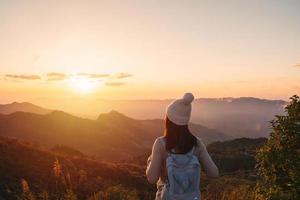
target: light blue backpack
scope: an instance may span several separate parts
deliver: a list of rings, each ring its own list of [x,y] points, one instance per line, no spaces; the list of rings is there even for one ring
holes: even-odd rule
[[[180,154],[168,153],[168,156],[166,160],[167,174],[167,180],[162,190],[161,197],[162,200],[200,200],[200,164],[197,157],[193,153],[194,147],[192,150],[185,154]]]

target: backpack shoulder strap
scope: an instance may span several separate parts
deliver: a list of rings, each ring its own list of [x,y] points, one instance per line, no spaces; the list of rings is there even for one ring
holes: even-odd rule
[[[192,148],[187,154],[193,155],[194,154],[195,146],[192,147]]]

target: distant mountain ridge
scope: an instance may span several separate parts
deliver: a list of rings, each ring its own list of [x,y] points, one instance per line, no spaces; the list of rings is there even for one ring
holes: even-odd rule
[[[284,111],[284,106],[288,103],[282,100],[274,100],[262,99],[251,97],[242,97],[238,98],[226,97],[224,98],[199,98],[194,100],[191,121],[193,123],[199,124],[214,129],[219,130],[232,138],[247,137],[253,138],[260,137],[268,137],[270,130],[269,122],[273,119],[275,115],[281,115]],[[99,113],[105,113],[111,110],[117,110],[118,112],[125,113],[128,117],[136,119],[163,119],[165,116],[165,108],[173,99],[159,100],[111,100],[95,99],[93,100],[86,100],[82,101],[78,100],[68,102],[64,104],[63,110],[72,113],[77,113],[78,116],[95,116],[91,119],[95,119]],[[47,114],[51,112],[51,110],[25,109],[21,105],[21,108],[17,108],[9,104],[3,107],[14,107],[14,109],[8,109],[9,112],[2,107],[0,113],[10,114],[14,111],[22,111],[40,114]],[[38,104],[43,105],[44,101]],[[26,107],[32,107],[33,103],[31,105]]]
[[[231,97],[223,97],[219,98],[198,98],[194,100],[197,101],[215,101],[232,102],[249,103],[257,102],[260,103],[274,103],[283,104],[287,103],[286,101],[282,100],[277,100],[265,99],[253,97],[237,97],[239,98]]]
[[[156,137],[163,134],[164,120],[138,120],[130,118],[116,111],[100,114],[97,120],[93,120],[77,117],[62,111],[54,111],[45,115],[21,112],[20,111],[8,115],[0,114],[0,135],[36,142],[46,146],[50,148],[57,144],[68,146],[72,148],[79,149],[86,155],[92,155],[100,159],[111,160],[124,160],[138,155],[150,149]],[[209,143],[216,141],[222,141],[228,139],[228,136],[216,130],[211,129],[195,124],[191,124],[190,128],[194,134],[202,138],[204,142]]]
[[[19,111],[34,113],[39,114],[47,114],[51,112],[51,110],[38,106],[28,102],[20,102],[22,103],[16,102],[12,102],[14,103],[6,104],[0,104],[0,113],[5,114],[10,114]]]
[[[192,105],[193,107],[191,121],[193,123],[201,124],[207,127],[219,130],[234,138],[245,137],[249,137],[253,138],[260,137],[267,137],[269,133],[269,121],[272,120],[275,115],[281,115],[284,111],[284,106],[288,103],[282,100],[274,100],[262,99],[251,97],[245,97],[235,98],[228,97],[224,98],[201,98],[195,99]],[[165,108],[173,99],[158,100],[152,99],[154,100],[99,100],[88,103],[90,104],[97,105],[97,111],[100,112],[112,109],[114,109],[126,114],[127,116],[139,119],[162,119],[165,115]]]

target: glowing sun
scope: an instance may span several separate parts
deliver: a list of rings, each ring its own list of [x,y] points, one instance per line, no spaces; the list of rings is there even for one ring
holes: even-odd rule
[[[83,77],[72,77],[70,80],[70,82],[71,86],[75,92],[82,94],[86,94],[90,93],[94,91],[102,85],[102,82],[90,79],[91,78]]]

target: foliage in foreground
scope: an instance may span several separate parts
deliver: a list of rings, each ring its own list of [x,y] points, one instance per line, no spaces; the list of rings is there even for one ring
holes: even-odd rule
[[[253,200],[254,198],[254,192],[255,182],[241,178],[240,176],[236,175],[236,177],[226,175],[228,176],[223,176],[215,180],[203,187],[202,191],[201,192],[201,199],[204,200]]]
[[[19,200],[49,200],[53,199],[58,200],[77,200],[79,199],[76,194],[74,190],[74,183],[71,182],[71,178],[69,173],[64,174],[63,168],[58,160],[55,160],[53,168],[54,176],[56,177],[55,186],[55,190],[50,194],[46,191],[39,193],[34,194],[30,189],[28,182],[24,179],[21,179],[22,194],[16,197]],[[136,190],[127,188],[121,185],[117,185],[113,186],[107,186],[107,188],[92,195],[86,200],[139,200],[140,198]],[[149,200],[152,198],[150,194],[145,200]]]
[[[258,152],[256,157],[257,163],[257,169],[258,173],[261,178],[258,182],[256,189],[257,199],[274,200],[293,200],[300,199],[300,101],[299,96],[292,96],[289,105],[285,108],[287,115],[283,116],[276,116],[274,120],[271,123],[273,130],[268,141]]]

